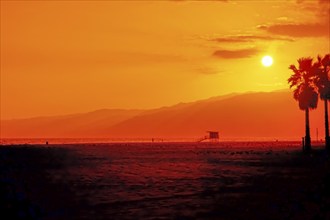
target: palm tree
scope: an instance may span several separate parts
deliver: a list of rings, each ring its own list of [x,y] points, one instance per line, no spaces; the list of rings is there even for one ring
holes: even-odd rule
[[[298,59],[298,68],[294,65],[290,65],[289,68],[294,72],[288,80],[290,88],[294,88],[293,95],[294,99],[298,101],[300,109],[305,111],[305,143],[303,147],[303,151],[308,153],[311,149],[311,142],[309,120],[309,109],[316,109],[318,100],[318,95],[317,90],[315,84],[315,67],[313,64],[313,59],[309,57],[303,58]]]
[[[329,77],[330,67],[330,54],[328,54],[323,57],[319,56],[318,57],[318,62],[316,63],[317,67],[316,72],[317,79],[316,83],[320,97],[320,99],[324,101],[325,122],[325,135],[326,149],[329,153],[330,151],[330,141],[329,132],[328,111],[328,100],[330,100],[330,81]]]

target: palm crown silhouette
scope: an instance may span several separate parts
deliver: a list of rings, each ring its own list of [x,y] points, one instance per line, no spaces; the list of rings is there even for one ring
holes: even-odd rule
[[[318,56],[317,62],[313,62],[313,58],[309,57],[305,57],[298,59],[298,67],[292,64],[288,67],[293,71],[293,74],[289,77],[288,82],[291,88],[293,88],[293,95],[294,99],[298,101],[300,109],[305,111],[305,135],[303,149],[304,152],[309,152],[311,149],[311,142],[309,120],[309,110],[317,108],[318,100],[318,95],[320,95],[321,100],[323,100],[325,104],[325,133],[326,147],[328,151],[330,146],[329,132],[327,103],[330,98],[330,82],[329,78],[330,60],[330,55],[328,54],[323,57]]]

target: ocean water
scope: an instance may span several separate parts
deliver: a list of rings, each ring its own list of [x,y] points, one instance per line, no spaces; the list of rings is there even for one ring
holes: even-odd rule
[[[245,219],[248,212],[253,220],[264,208],[263,216],[257,219],[284,219],[286,212],[282,212],[282,204],[289,208],[291,213],[295,211],[296,203],[287,203],[287,193],[293,193],[298,199],[304,191],[305,186],[298,188],[296,184],[306,180],[306,172],[312,172],[307,175],[318,174],[310,169],[304,169],[303,165],[314,157],[302,158],[300,154],[301,150],[300,142],[273,142],[236,142],[202,143],[185,142],[169,143],[143,143],[139,142],[121,143],[91,143],[39,144],[7,145],[0,146],[0,183],[17,193],[17,201],[24,201],[22,197],[27,198],[25,203],[29,206],[23,210],[37,210],[42,219]],[[278,200],[265,197],[270,193],[269,186],[280,190],[271,197],[279,196]],[[295,157],[300,159],[298,164],[290,162]],[[285,187],[275,188],[283,183]]]
[[[25,166],[24,174],[17,178],[24,178],[25,184],[33,194],[31,200],[44,210],[46,219],[151,219],[166,217],[172,219],[182,216],[194,216],[198,213],[208,210],[216,204],[219,196],[224,199],[230,191],[230,200],[253,184],[248,182],[250,176],[262,175],[265,171],[264,163],[269,159],[295,151],[300,150],[300,142],[227,142],[223,143],[103,143],[81,144],[60,144],[38,145],[35,152],[23,155]],[[28,150],[33,145],[25,145],[24,148]]]

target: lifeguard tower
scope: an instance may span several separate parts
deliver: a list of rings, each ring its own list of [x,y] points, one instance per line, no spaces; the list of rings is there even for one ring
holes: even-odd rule
[[[210,142],[219,142],[219,132],[217,131],[207,131],[208,135],[207,135],[202,138],[197,141],[199,142],[207,141]]]

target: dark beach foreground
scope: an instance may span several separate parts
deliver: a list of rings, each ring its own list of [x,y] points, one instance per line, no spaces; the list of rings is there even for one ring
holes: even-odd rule
[[[330,219],[330,159],[320,147],[307,155],[302,154],[298,143],[280,142],[248,143],[156,143],[102,144],[34,145],[0,145],[0,219],[201,219]]]

